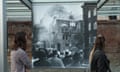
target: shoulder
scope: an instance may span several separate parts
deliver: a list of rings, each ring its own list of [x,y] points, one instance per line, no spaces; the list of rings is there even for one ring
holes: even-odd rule
[[[94,55],[97,55],[100,56],[98,55],[103,56],[106,54],[102,51],[100,50],[95,50]]]
[[[13,49],[10,53],[10,55],[11,59],[15,59],[16,57],[16,51],[14,50]]]
[[[22,49],[20,47],[17,51],[21,53],[25,53],[26,52]]]
[[[17,52],[15,50],[11,50],[10,54],[15,54]]]
[[[20,48],[16,51],[16,53],[18,56],[22,56],[26,55],[26,52]]]
[[[50,61],[54,58],[48,58],[48,61]]]
[[[58,62],[62,62],[62,59],[58,58],[56,58],[57,63]]]
[[[105,59],[106,57],[105,53],[104,52],[100,50],[96,50],[94,53],[93,58],[96,59]]]

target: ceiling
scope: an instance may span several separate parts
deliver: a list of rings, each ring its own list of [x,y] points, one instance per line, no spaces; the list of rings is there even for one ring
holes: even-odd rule
[[[30,11],[28,7],[27,7],[22,3],[18,0],[6,0],[6,6],[7,20],[10,21],[31,21],[32,20],[31,17],[31,12],[32,14],[31,9]],[[116,15],[120,15],[120,0],[109,0],[103,7],[99,9],[98,14],[99,15],[103,16]]]
[[[6,10],[7,14],[6,12],[7,16],[7,20],[10,21],[30,21],[31,19],[31,10],[27,9],[29,8],[27,7],[22,3],[18,0],[6,0]]]
[[[99,15],[109,16],[110,15],[116,15],[116,16],[120,15],[120,0],[108,0],[108,2],[103,6],[101,6],[103,7],[99,9],[98,14]]]

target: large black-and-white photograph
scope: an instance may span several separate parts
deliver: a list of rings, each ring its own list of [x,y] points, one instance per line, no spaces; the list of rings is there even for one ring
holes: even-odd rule
[[[83,68],[88,66],[88,60],[90,49],[92,48],[96,34],[97,25],[96,20],[96,4],[92,3],[47,3],[49,4],[43,3],[33,5],[33,39],[32,58],[32,62],[33,68],[39,67],[40,68],[44,68],[42,67],[49,68]]]

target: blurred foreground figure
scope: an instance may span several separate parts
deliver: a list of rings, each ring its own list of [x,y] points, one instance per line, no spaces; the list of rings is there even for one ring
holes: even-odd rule
[[[108,59],[103,50],[105,46],[105,40],[104,36],[100,35],[99,34],[96,38],[95,44],[90,54],[89,60],[90,64],[90,72],[109,72],[107,71],[111,72],[110,68],[109,67],[109,63],[110,63]]]
[[[24,32],[19,32],[15,34],[14,47],[13,47],[10,55],[11,57],[11,72],[26,72],[26,69],[30,69],[31,67],[31,63],[25,50],[26,50],[26,43],[27,45],[26,40],[26,33]]]

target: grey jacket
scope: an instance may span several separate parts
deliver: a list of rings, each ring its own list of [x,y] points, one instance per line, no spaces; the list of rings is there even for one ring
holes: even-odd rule
[[[32,68],[31,67],[31,63],[28,57],[26,52],[20,48],[19,48],[16,50],[11,51],[10,57],[11,55],[10,59],[11,57],[11,72],[25,72],[26,67],[28,69]]]

